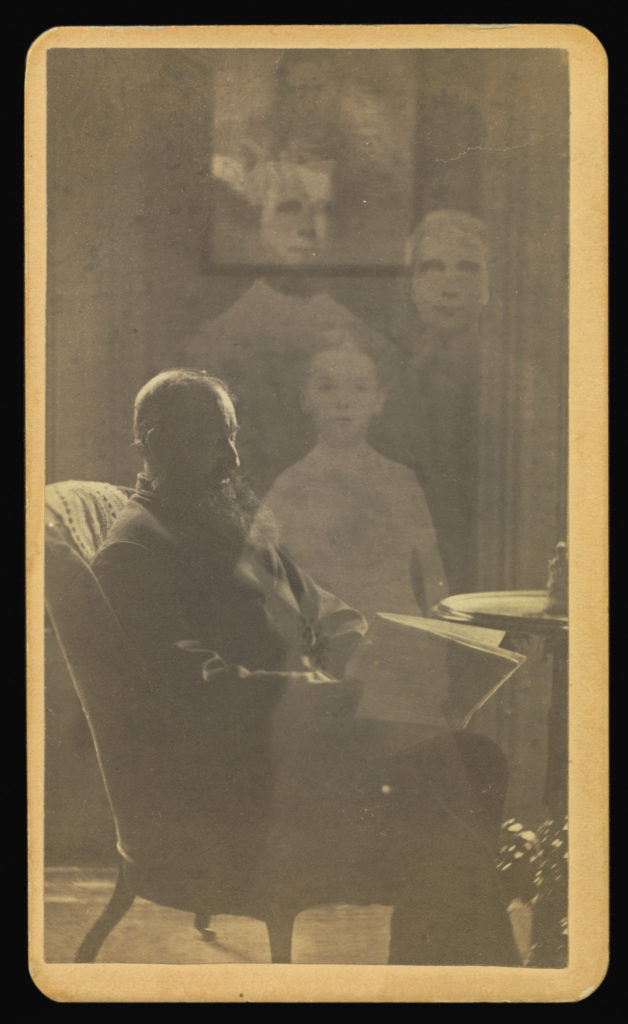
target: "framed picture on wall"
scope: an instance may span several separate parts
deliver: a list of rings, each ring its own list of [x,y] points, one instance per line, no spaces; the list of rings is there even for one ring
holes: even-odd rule
[[[403,242],[413,221],[415,198],[416,101],[412,52],[325,50],[313,54],[305,49],[235,52],[227,60],[220,53],[213,59],[212,96],[210,203],[204,256],[207,270],[226,265],[310,269],[399,267],[403,260]]]

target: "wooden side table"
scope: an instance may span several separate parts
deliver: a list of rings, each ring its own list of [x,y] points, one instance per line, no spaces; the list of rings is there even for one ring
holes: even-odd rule
[[[440,619],[456,623],[480,626],[519,633],[543,636],[553,660],[551,704],[548,719],[548,752],[544,796],[544,801],[555,821],[563,820],[567,811],[568,743],[568,618],[544,611],[547,601],[547,591],[501,591],[456,595],[446,598],[433,609],[433,614]]]

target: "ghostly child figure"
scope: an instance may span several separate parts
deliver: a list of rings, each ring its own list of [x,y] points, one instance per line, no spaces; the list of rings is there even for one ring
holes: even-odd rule
[[[271,511],[278,525],[280,543],[325,585],[363,611],[367,619],[379,610],[410,614],[424,614],[448,592],[431,518],[424,494],[411,470],[377,453],[367,440],[370,423],[382,410],[386,395],[379,378],[377,346],[367,333],[344,329],[322,332],[308,365],[301,395],[302,410],[313,419],[317,437],[313,450],[279,476],[264,499],[264,508]]]

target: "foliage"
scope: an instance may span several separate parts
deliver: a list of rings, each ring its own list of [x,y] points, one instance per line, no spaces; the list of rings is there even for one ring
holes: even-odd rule
[[[568,831],[567,820],[561,823],[546,819],[535,834],[511,817],[502,826],[501,842],[497,863],[508,902],[518,899],[532,907],[533,913],[532,945],[526,964],[535,967],[566,967],[568,959],[567,896],[568,892]]]

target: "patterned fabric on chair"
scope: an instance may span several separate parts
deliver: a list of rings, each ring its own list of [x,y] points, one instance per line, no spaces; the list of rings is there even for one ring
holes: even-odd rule
[[[65,529],[66,535],[77,551],[85,560],[90,561],[103,542],[115,519],[133,492],[133,489],[120,487],[104,482],[84,481],[64,481],[47,485],[45,489],[46,519],[48,523],[61,524]]]

